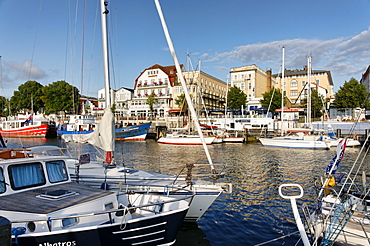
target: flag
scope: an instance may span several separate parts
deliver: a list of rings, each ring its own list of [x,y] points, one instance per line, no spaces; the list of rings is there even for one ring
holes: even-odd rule
[[[329,164],[326,168],[326,174],[335,174],[342,159],[343,159],[344,155],[345,147],[346,149],[347,138],[343,138],[338,144],[337,148],[336,149],[336,153],[332,160],[331,160]]]
[[[25,121],[24,123],[31,123],[32,125],[33,121],[33,115],[31,114]]]

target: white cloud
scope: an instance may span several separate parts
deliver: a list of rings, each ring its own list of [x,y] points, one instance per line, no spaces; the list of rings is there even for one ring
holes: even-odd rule
[[[37,80],[42,79],[46,77],[46,73],[35,65],[32,65],[30,60],[27,60],[22,64],[15,62],[13,62],[5,63],[4,70],[5,75],[6,73],[6,79],[10,81],[17,81],[21,80],[21,81],[25,82],[28,80]],[[9,81],[4,81],[7,82]]]
[[[273,68],[273,72],[277,72],[281,66],[282,54],[282,47],[286,46],[285,61],[285,67],[288,69],[294,69],[301,68],[307,64],[307,56],[313,56],[313,69],[322,69],[330,71],[334,74],[350,78],[355,76],[358,78],[365,70],[370,63],[370,28],[353,37],[345,38],[344,37],[330,40],[306,39],[296,39],[276,41],[265,43],[249,44],[237,47],[227,52],[211,54],[203,54],[204,62],[217,62],[216,68],[221,65],[230,64],[240,66],[254,64],[258,66],[265,66]]]

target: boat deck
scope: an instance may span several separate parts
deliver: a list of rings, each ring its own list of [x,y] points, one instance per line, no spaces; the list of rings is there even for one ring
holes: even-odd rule
[[[42,214],[46,214],[71,206],[86,202],[112,194],[114,192],[109,192],[76,183],[65,183],[63,184],[26,191],[0,197],[0,209],[4,211],[9,211],[31,213]],[[67,191],[77,192],[75,193],[71,193],[68,195],[63,194]],[[47,197],[39,195],[43,194],[51,194]],[[52,195],[59,195],[59,199],[57,197]]]

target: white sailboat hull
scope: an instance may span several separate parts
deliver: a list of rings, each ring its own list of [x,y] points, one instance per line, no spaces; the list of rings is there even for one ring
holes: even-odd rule
[[[157,141],[159,143],[165,144],[182,145],[202,145],[202,143],[200,137],[195,135],[182,135],[174,136],[170,135],[168,136],[159,138]],[[204,137],[205,142],[208,146],[209,145],[214,141],[215,137]]]
[[[274,147],[289,148],[311,149],[329,149],[330,145],[324,141],[305,140],[303,139],[294,139],[274,138],[260,138],[259,140],[262,144],[264,146]]]

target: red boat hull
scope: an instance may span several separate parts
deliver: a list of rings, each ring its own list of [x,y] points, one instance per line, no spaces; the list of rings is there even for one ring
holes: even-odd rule
[[[39,126],[28,126],[20,128],[12,129],[8,129],[4,130],[0,129],[0,133],[1,133],[3,137],[12,138],[10,137],[15,137],[34,138],[45,138],[49,128],[49,125],[41,125]]]

